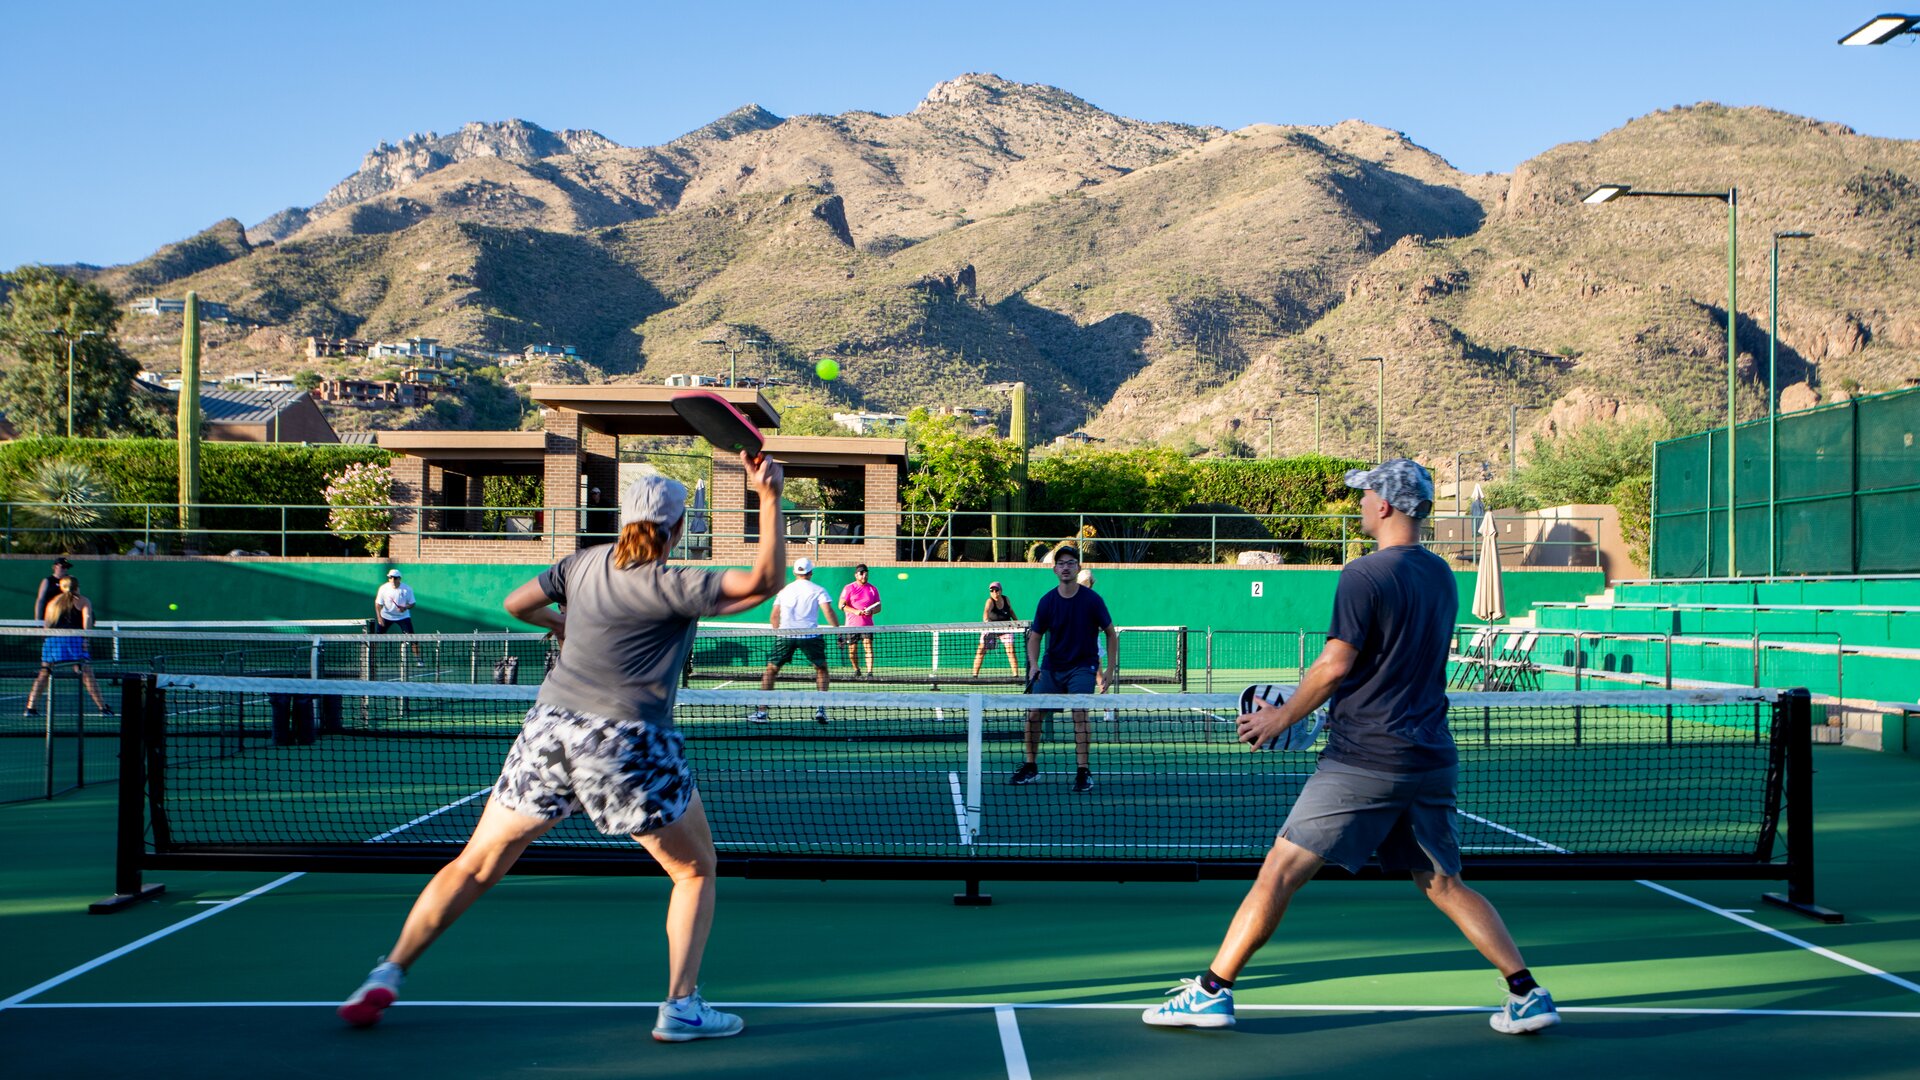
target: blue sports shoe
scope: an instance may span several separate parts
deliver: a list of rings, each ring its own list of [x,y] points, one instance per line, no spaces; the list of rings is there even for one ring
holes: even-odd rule
[[[662,1042],[680,1042],[737,1035],[745,1028],[741,1017],[714,1009],[706,1003],[697,991],[687,998],[664,1002],[659,1007],[656,1023],[652,1030],[652,1038]]]
[[[1551,996],[1544,988],[1536,987],[1523,996],[1510,995],[1504,1006],[1490,1017],[1490,1025],[1495,1031],[1515,1035],[1535,1033],[1558,1023],[1560,1018]]]
[[[1231,988],[1224,988],[1216,994],[1210,994],[1202,988],[1197,978],[1184,979],[1169,992],[1175,994],[1168,1001],[1144,1011],[1142,1018],[1145,1023],[1156,1026],[1179,1026],[1205,1028],[1223,1028],[1232,1026],[1236,1023]]]

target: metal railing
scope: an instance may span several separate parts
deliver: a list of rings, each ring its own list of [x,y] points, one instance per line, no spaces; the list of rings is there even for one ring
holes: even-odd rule
[[[125,550],[139,542],[147,552],[213,554],[234,550],[280,556],[364,553],[367,536],[385,540],[389,554],[423,556],[430,540],[543,543],[552,555],[562,538],[595,543],[610,541],[617,529],[617,510],[604,507],[552,506],[507,507],[194,503],[198,527],[181,524],[178,504],[91,503],[101,516],[90,526],[53,526],[44,520],[58,503],[0,503],[0,550],[9,553],[81,548]],[[884,543],[898,560],[914,562],[1024,561],[1039,548],[1069,541],[1080,544],[1088,560],[1112,563],[1218,563],[1246,551],[1272,552],[1287,564],[1340,565],[1371,546],[1356,515],[1005,513],[918,510],[858,511],[800,508],[787,511],[788,544],[805,544],[815,556],[837,545]],[[1587,526],[1588,539],[1535,538],[1501,543],[1503,565],[1598,566],[1599,518],[1554,523]],[[754,517],[744,510],[691,509],[707,529],[686,531],[674,555],[683,559],[708,558],[715,540],[755,541]],[[1477,538],[1435,539],[1435,525],[1468,521],[1467,515],[1438,515],[1425,528],[1427,547],[1463,562],[1472,562],[1480,551]],[[327,518],[335,509],[384,515],[391,527],[364,532],[335,532]],[[713,529],[715,515],[747,520],[742,532]]]

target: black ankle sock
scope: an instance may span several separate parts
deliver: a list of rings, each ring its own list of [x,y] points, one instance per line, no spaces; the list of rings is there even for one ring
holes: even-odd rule
[[[1531,974],[1529,969],[1523,968],[1514,973],[1504,977],[1510,993],[1516,996],[1524,996],[1539,985]]]
[[[1232,988],[1235,981],[1218,976],[1210,968],[1198,979],[1203,990],[1210,994],[1217,994],[1223,990]]]

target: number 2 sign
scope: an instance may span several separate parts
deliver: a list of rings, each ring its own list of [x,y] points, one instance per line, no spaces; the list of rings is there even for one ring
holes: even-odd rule
[[[1260,581],[1255,581],[1251,583],[1251,596],[1254,598],[1261,598],[1264,594],[1264,582]]]

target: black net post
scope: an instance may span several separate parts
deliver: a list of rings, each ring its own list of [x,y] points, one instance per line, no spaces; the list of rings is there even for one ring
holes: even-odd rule
[[[1844,921],[1843,913],[1815,904],[1813,765],[1811,754],[1811,694],[1801,687],[1784,693],[1778,705],[1777,723],[1781,726],[1780,737],[1784,739],[1784,790],[1787,833],[1787,892],[1763,894],[1764,901],[1830,924]]]
[[[145,839],[146,751],[144,736],[147,720],[146,707],[148,686],[137,676],[120,679],[121,695],[119,751],[120,763],[115,854],[115,884],[113,897],[89,905],[89,914],[109,914],[119,912],[143,900],[156,897],[165,890],[164,884],[144,884],[142,874]]]

